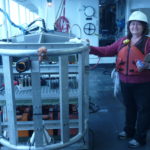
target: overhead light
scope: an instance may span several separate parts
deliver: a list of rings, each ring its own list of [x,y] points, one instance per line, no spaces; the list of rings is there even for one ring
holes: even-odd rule
[[[50,8],[52,5],[52,0],[47,0],[47,4]]]

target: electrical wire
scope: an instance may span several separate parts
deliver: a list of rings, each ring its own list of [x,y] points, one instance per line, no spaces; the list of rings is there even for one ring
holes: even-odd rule
[[[11,25],[15,27],[20,29],[23,33],[24,35],[25,33],[25,35],[30,33],[30,31],[35,31],[39,29],[39,27],[37,27],[33,29],[29,30],[29,26],[30,27],[35,23],[38,21],[41,21],[42,23],[42,29],[44,32],[48,32],[50,31],[46,29],[46,27],[45,20],[41,18],[39,18],[30,23],[27,27],[27,29],[26,29],[23,27],[19,25],[17,25],[11,20],[9,16],[4,10],[0,8],[0,12],[2,12],[6,18],[7,18]],[[1,41],[5,41],[5,39],[1,39]]]
[[[41,21],[42,23],[43,28],[46,30],[45,20],[41,18],[39,18],[35,20],[30,23],[27,27],[28,28],[38,21]]]
[[[23,34],[27,34],[27,30],[21,26],[20,25],[16,25],[10,18],[8,14],[2,9],[0,7],[0,12],[2,12],[6,18],[7,18],[11,25],[13,25],[15,27],[20,29],[23,33]]]
[[[93,136],[95,136],[94,132],[90,127],[89,130],[89,134],[90,132],[92,136],[88,136],[92,138],[90,138],[91,143],[90,150],[94,150],[94,141],[95,137]]]
[[[88,68],[91,70],[95,69],[98,65],[100,61],[100,56],[96,64]]]

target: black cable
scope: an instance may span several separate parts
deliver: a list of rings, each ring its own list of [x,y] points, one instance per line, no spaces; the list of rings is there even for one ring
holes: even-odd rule
[[[41,27],[42,30],[42,31],[46,32],[50,32],[50,30],[46,29],[46,24],[44,19],[40,18],[37,19],[33,21],[27,26],[27,30],[28,32],[33,31],[35,31],[39,29],[40,27],[38,26],[33,29],[29,29],[29,27],[30,27],[35,23],[38,21],[41,21],[42,23],[42,29]]]
[[[92,102],[91,101],[91,97],[89,97],[89,110],[90,112],[88,113],[95,113],[99,111],[100,107],[96,104]]]
[[[91,128],[89,128],[89,136],[91,132],[91,135],[92,135],[91,138],[89,139],[89,141],[92,141],[91,146],[90,146],[90,150],[94,150],[94,136],[95,136],[94,131]],[[90,137],[90,136],[89,137]]]
[[[42,25],[44,30],[46,31],[46,27],[45,20],[44,19],[40,20],[42,21]]]
[[[30,23],[27,27],[28,27],[32,26],[35,22],[40,21],[41,21],[41,18],[39,18],[35,20]]]
[[[0,41],[5,42],[12,42],[12,40],[10,39],[0,39]]]
[[[94,132],[90,127],[89,130],[89,138],[88,142],[91,141],[92,141],[91,146],[89,142],[88,145],[89,143],[89,148],[90,150],[94,150]],[[84,145],[86,143],[84,137],[82,138]],[[90,136],[90,133],[92,133],[92,136]],[[90,137],[91,137],[91,138],[90,139]]]

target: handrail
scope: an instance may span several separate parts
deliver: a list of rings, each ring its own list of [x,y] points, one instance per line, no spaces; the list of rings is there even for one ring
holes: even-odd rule
[[[50,48],[53,47],[51,44],[20,44],[20,48],[18,49],[19,44],[12,44],[11,43],[10,48],[8,44],[7,45],[3,44],[1,45],[0,43],[0,55],[17,56],[33,56],[33,55],[37,56],[37,52],[38,48],[40,48],[42,46],[46,47],[48,49],[47,54],[52,56],[65,55],[78,53],[88,50],[89,48],[84,42],[82,46],[80,46],[82,44],[76,44],[79,45],[78,47],[74,47],[72,48],[70,44],[69,46],[71,47],[57,48]]]

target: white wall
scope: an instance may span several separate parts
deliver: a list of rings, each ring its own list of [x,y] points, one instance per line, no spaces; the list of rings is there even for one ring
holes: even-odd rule
[[[81,12],[80,15],[80,20],[82,28],[83,28],[86,23],[93,23],[96,27],[96,32],[94,33],[99,34],[99,0],[81,0],[80,11]],[[99,38],[98,36],[94,34],[95,35],[88,35],[84,34],[84,31],[83,33],[83,38],[89,39],[90,41],[90,45],[97,46],[99,45]],[[84,8],[88,6],[92,6],[95,10],[95,15],[91,18],[93,19],[89,21],[85,19],[87,18],[84,13]],[[93,55],[90,55],[89,63],[91,64],[99,62],[98,61],[98,57]]]
[[[99,0],[66,0],[65,11],[67,12],[65,13],[70,23],[71,28],[71,32],[77,36],[82,38],[89,39],[91,45],[98,46],[98,42],[99,42],[98,36],[94,35],[86,35],[83,30],[84,25],[87,23],[93,23],[96,27],[96,32],[94,33],[98,34],[99,32]],[[56,15],[60,6],[60,4],[62,0],[53,0],[53,4],[52,7],[47,7],[46,2],[46,0],[41,2],[42,6],[38,4],[39,14],[41,17],[46,19],[47,25],[48,28],[53,30],[54,28],[54,24]],[[88,21],[87,22],[86,17],[84,14],[85,7],[87,7],[88,6],[92,6],[95,10],[95,14],[92,18],[92,20]],[[90,63],[97,62],[97,56],[92,56],[91,54],[90,59]],[[82,34],[81,32],[80,34],[80,30],[81,29]],[[76,24],[78,25],[73,25]],[[80,28],[79,30],[79,26]]]
[[[150,0],[130,0],[131,2],[131,7],[132,9],[141,8],[150,8]]]
[[[127,0],[126,16],[126,19],[127,21],[130,14],[133,10],[140,10],[144,12],[148,17],[149,22],[150,24],[150,0]]]

